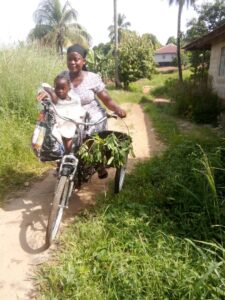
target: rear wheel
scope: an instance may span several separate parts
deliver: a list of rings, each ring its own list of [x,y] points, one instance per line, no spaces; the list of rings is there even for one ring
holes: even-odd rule
[[[121,167],[116,169],[115,180],[114,192],[117,193],[119,193],[122,189],[124,182],[126,172],[126,168],[127,164],[128,155],[126,155],[125,162],[125,164]]]
[[[69,194],[70,188],[70,182],[68,177],[66,176],[61,176],[59,180],[57,188],[53,199],[52,206],[49,217],[48,222],[46,234],[46,246],[50,246],[52,242],[55,238],[59,229],[61,221],[63,215],[63,211],[67,202],[70,192]]]

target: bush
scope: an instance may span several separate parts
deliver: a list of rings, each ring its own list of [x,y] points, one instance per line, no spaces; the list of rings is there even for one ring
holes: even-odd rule
[[[146,78],[150,79],[154,72],[155,66],[153,55],[154,57],[154,51],[151,44],[147,42],[144,38],[138,35],[134,32],[124,31],[122,37],[121,42],[119,48],[119,63],[118,68],[119,74],[119,78],[125,89],[128,89],[130,83],[138,80],[139,79]]]
[[[168,80],[166,83],[166,88],[169,92],[171,98],[174,102],[174,112],[178,115],[183,116],[198,123],[215,123],[219,112],[219,99],[217,95],[213,93],[211,85],[205,81],[195,81],[188,79],[181,83],[176,80]]]

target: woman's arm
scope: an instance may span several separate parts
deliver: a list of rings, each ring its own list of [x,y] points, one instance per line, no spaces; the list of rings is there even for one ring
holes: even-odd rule
[[[108,109],[115,112],[120,118],[122,118],[126,117],[126,111],[120,107],[117,103],[115,103],[109,95],[107,91],[105,90],[102,91],[97,93],[97,95],[99,98]]]

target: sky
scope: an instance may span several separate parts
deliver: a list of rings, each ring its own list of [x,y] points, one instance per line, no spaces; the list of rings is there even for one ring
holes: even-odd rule
[[[177,5],[169,6],[168,0],[117,0],[117,12],[126,15],[126,20],[132,24],[129,29],[134,30],[140,34],[147,33],[151,33],[155,35],[161,44],[165,45],[170,36],[176,36],[177,24]],[[0,47],[10,45],[25,40],[29,32],[35,25],[33,19],[33,13],[37,8],[41,0],[7,0],[2,3],[0,13]],[[97,45],[102,42],[105,43],[109,41],[108,34],[108,26],[113,24],[113,0],[69,0],[72,6],[78,13],[77,22],[83,26],[92,37],[92,46]],[[196,15],[192,7],[187,8],[189,9],[184,8],[182,16],[182,30],[186,31],[186,22]],[[198,0],[197,3],[200,4],[205,0]]]

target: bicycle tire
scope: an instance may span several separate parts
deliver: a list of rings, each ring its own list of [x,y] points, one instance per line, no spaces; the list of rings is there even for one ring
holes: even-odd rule
[[[125,160],[125,164],[122,167],[116,168],[115,179],[114,189],[114,193],[119,193],[122,189],[124,182],[126,171],[128,155],[127,153]]]
[[[63,211],[69,195],[68,194],[70,183],[69,178],[66,176],[61,176],[58,183],[53,200],[52,205],[52,207],[49,215],[47,228],[46,233],[46,245],[49,247],[56,236],[58,232],[63,214]]]

